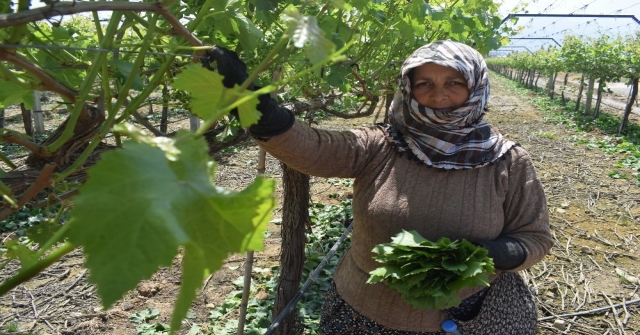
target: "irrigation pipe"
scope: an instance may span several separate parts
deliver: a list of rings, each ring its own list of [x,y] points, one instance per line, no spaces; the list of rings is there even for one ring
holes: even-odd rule
[[[318,277],[321,271],[335,253],[351,231],[354,224],[351,222],[342,235],[332,247],[318,266],[309,277],[297,293],[271,325],[265,333],[264,335],[272,335],[285,317],[294,309],[297,303],[316,280]]]
[[[538,319],[538,321],[544,321],[552,319],[565,317],[578,316],[592,314],[603,311],[618,307],[629,305],[640,302],[640,299],[635,299],[637,300],[628,301],[624,303],[621,303],[600,308],[590,310],[581,312],[572,313],[559,315],[555,315],[541,318]]]

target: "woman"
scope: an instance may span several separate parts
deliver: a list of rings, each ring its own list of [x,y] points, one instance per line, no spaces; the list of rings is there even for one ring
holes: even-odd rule
[[[471,47],[452,41],[438,41],[419,48],[403,63],[399,89],[391,106],[389,123],[370,128],[341,132],[318,130],[296,121],[290,111],[277,105],[276,101],[262,95],[258,108],[263,114],[260,122],[249,129],[260,145],[275,157],[301,172],[317,176],[354,178],[353,208],[354,224],[350,247],[334,272],[334,284],[325,301],[321,329],[324,334],[440,334],[440,325],[446,319],[456,320],[463,334],[535,334],[537,316],[534,298],[517,271],[531,267],[543,258],[552,245],[545,196],[529,155],[522,147],[502,137],[498,130],[482,120],[489,95],[488,71],[482,56]],[[414,308],[402,299],[400,294],[383,283],[365,284],[370,272],[380,265],[373,260],[372,248],[379,243],[387,243],[401,230],[415,230],[433,242],[443,236],[453,239],[466,239],[487,248],[497,270],[491,278],[491,286],[464,289],[458,293],[463,302],[457,307],[446,310],[423,310]],[[234,53],[215,47],[209,54],[218,61],[218,71],[228,80],[243,81],[246,77],[244,66]]]

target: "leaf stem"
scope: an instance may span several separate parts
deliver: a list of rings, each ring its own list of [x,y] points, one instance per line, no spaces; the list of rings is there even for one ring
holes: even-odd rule
[[[4,296],[8,292],[14,288],[39,274],[42,271],[60,259],[67,254],[74,250],[76,246],[67,242],[57,249],[53,251],[48,255],[46,257],[27,268],[21,270],[14,276],[4,281],[0,287],[0,296]]]
[[[122,122],[126,118],[132,113],[130,112],[137,110],[142,103],[155,89],[159,84],[164,75],[170,68],[176,56],[169,56],[162,65],[157,71],[141,93],[134,98],[127,106],[120,117],[116,119],[116,123]]]
[[[36,259],[40,259],[45,253],[48,250],[63,237],[66,232],[68,231],[71,224],[65,222],[55,233],[44,245],[40,247],[36,254]],[[59,223],[61,216],[65,209],[63,204],[54,219],[54,223]]]
[[[74,130],[83,108],[86,108],[85,102],[94,83],[96,77],[102,68],[101,64],[107,59],[107,53],[98,53],[95,57],[84,80],[76,99],[74,108],[64,130],[59,138],[54,141],[54,142],[43,148],[43,151],[49,153],[57,150],[73,136]],[[100,44],[100,48],[108,49],[117,30],[122,14],[123,13],[117,11],[112,14],[106,33]]]
[[[8,166],[12,170],[16,169],[18,167],[7,157],[6,157],[4,153],[0,153],[0,160]]]
[[[136,73],[131,73],[124,84],[120,89],[116,103],[110,108],[107,119],[102,125],[100,129],[91,142],[85,149],[79,157],[75,160],[71,166],[55,176],[56,180],[63,180],[74,172],[83,165],[87,158],[91,155],[112,126],[116,117],[118,111],[123,103],[132,84],[137,75]],[[145,60],[146,52],[150,46],[153,38],[158,14],[152,14],[149,21],[150,27],[133,66],[134,69],[140,69]],[[150,84],[144,92],[135,100],[138,106],[142,100],[140,96],[146,97],[151,93],[152,89],[148,89],[158,85]],[[125,116],[129,113],[123,113]],[[126,109],[131,111],[131,108]],[[157,72],[154,79],[158,74]]]
[[[137,57],[132,67],[134,69],[139,70],[143,65],[145,60],[146,52],[150,47],[154,36],[158,14],[151,14],[149,21],[149,26],[148,31],[145,37],[140,46],[140,49]],[[111,118],[111,114],[116,114],[129,94],[128,93],[133,83],[137,76],[137,73],[131,73],[125,82],[120,89],[118,93],[118,99],[115,103],[109,115]]]

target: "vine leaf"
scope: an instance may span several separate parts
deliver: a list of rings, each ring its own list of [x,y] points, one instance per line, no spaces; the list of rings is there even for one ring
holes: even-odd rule
[[[255,50],[259,41],[264,37],[263,33],[248,17],[243,14],[245,2],[237,0],[214,0],[213,7],[219,9],[210,15],[214,20],[215,29],[220,33],[226,37],[233,40],[237,39],[242,48],[249,51]],[[259,4],[264,1],[258,1]],[[255,4],[259,7],[262,5]]]
[[[0,108],[2,108],[16,104],[24,103],[26,109],[33,109],[34,103],[34,97],[33,90],[21,87],[9,81],[0,80],[0,85],[2,85],[2,90],[0,90]]]
[[[214,185],[214,164],[209,158],[205,141],[192,133],[181,131],[173,140],[173,148],[167,143],[153,146],[153,141],[125,142],[124,148],[105,153],[97,164],[89,170],[89,178],[74,200],[74,208],[71,212],[69,238],[71,242],[83,246],[87,256],[86,265],[90,270],[90,282],[95,283],[104,307],[108,308],[142,280],[148,278],[161,266],[170,266],[180,246],[184,247],[183,282],[172,320],[173,330],[177,330],[205,275],[219,269],[228,254],[262,249],[262,239],[274,205],[273,193],[274,181],[259,178],[245,190],[238,192],[225,191]]]
[[[247,91],[242,93],[237,93],[237,91],[225,88],[222,83],[223,76],[215,72],[196,65],[193,65],[188,67],[175,78],[173,85],[174,88],[187,91],[191,94],[191,98],[190,105],[192,113],[205,120],[212,118],[218,119],[223,115],[222,110],[224,106],[222,106],[228,96],[232,94],[239,94],[238,100],[241,102],[238,108],[241,126],[245,128],[258,122],[261,114],[255,109],[259,102],[257,98],[257,94],[251,91]]]
[[[312,16],[304,16],[297,10],[293,8],[288,8],[285,19],[287,21],[292,32],[292,40],[296,48],[301,48],[308,44],[308,46],[305,50],[305,53],[313,65],[323,61],[335,52],[335,45],[324,36],[324,31],[319,28],[316,17]]]
[[[234,11],[231,15],[231,19],[234,21],[237,26],[239,31],[238,38],[240,44],[247,50],[255,50],[259,40],[264,37],[262,31],[257,28],[246,16],[242,14]]]
[[[115,68],[116,70],[113,76],[119,80],[123,85],[131,75],[135,75],[131,88],[137,91],[142,91],[144,88],[143,82],[141,77],[139,76],[134,68],[134,64],[133,63],[121,60],[109,60],[109,65]]]
[[[60,227],[57,223],[48,220],[44,220],[35,225],[32,226],[27,229],[27,235],[33,242],[37,243],[41,246],[45,245],[48,240],[52,238]]]

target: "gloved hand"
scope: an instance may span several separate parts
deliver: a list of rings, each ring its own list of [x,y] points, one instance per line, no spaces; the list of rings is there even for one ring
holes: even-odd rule
[[[471,243],[487,248],[489,257],[493,258],[495,268],[499,270],[508,270],[513,269],[521,265],[526,259],[527,254],[525,249],[517,240],[507,237],[499,237],[492,241],[487,241],[479,242],[475,241]]]
[[[262,115],[258,123],[249,127],[249,131],[254,137],[264,140],[270,137],[284,133],[292,127],[295,121],[295,116],[291,111],[278,105],[277,101],[268,94],[258,96],[259,102],[257,109]],[[217,62],[216,71],[223,76],[223,85],[228,88],[232,88],[235,84],[240,85],[248,78],[246,64],[240,59],[236,53],[223,47],[215,46],[205,52],[207,56],[201,60],[204,67],[211,70],[211,62]],[[260,88],[251,84],[249,90],[256,90]],[[237,109],[231,113],[237,115]]]

